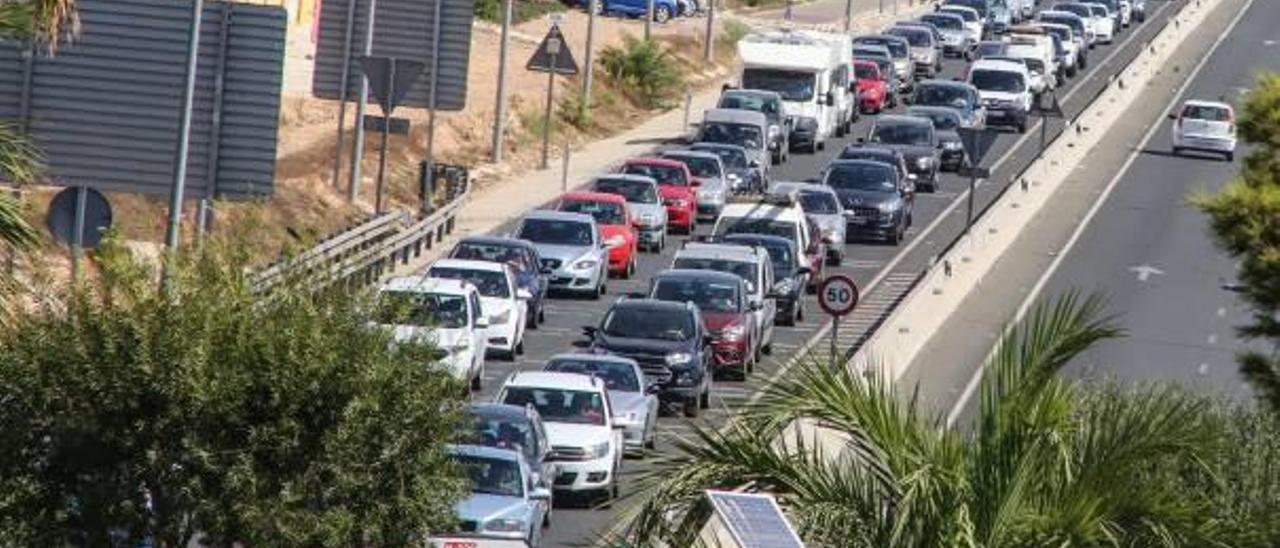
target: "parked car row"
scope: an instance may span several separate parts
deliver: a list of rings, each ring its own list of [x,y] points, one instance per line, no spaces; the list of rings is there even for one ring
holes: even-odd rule
[[[709,5],[709,0],[583,0],[581,4],[584,9],[595,9],[597,14],[644,18],[650,9],[650,1],[652,1],[652,17],[655,22],[665,23],[676,17],[689,17],[704,14]]]

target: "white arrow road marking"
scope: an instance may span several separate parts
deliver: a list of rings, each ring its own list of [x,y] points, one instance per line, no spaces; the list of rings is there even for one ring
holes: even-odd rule
[[[1155,267],[1146,264],[1129,268],[1129,271],[1137,273],[1137,280],[1140,282],[1147,282],[1151,275],[1164,275],[1165,272]]]

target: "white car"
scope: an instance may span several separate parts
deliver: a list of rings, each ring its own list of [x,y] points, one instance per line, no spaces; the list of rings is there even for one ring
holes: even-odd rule
[[[965,22],[965,26],[968,31],[973,42],[976,43],[982,41],[984,34],[984,23],[982,18],[978,11],[971,7],[959,5],[943,5],[936,10],[940,13],[949,13],[957,15],[963,18]]]
[[[1179,113],[1169,115],[1175,122],[1172,134],[1172,151],[1176,156],[1187,150],[1211,152],[1223,154],[1228,161],[1233,161],[1237,140],[1235,118],[1233,108],[1226,103],[1194,100],[1187,100]]]
[[[533,297],[527,290],[519,287],[514,273],[510,265],[485,261],[450,259],[443,259],[435,262],[427,268],[425,275],[429,278],[464,280],[475,286],[480,295],[481,307],[489,319],[486,331],[488,350],[500,352],[507,359],[514,360],[515,356],[522,353],[527,313],[527,301]]]
[[[521,406],[532,405],[542,418],[552,449],[547,458],[558,466],[558,474],[553,482],[553,490],[565,492],[602,493],[611,498],[617,498],[619,488],[617,477],[621,467],[624,447],[622,426],[615,421],[614,412],[605,383],[596,377],[562,372],[517,372],[510,375],[495,399],[500,403]]]
[[[656,394],[660,386],[648,382],[636,360],[624,357],[604,354],[568,354],[554,355],[544,366],[544,371],[572,373],[597,377],[603,381],[607,389],[616,426],[621,426],[626,451],[642,452],[647,448],[651,449],[655,446],[659,401]]]
[[[389,280],[379,291],[375,320],[378,325],[390,330],[396,342],[417,341],[430,344],[444,354],[439,361],[458,379],[469,384],[474,391],[481,388],[487,339],[488,320],[483,314],[480,295],[472,284],[458,280],[433,279],[420,277],[402,277]]]
[[[1031,76],[1024,63],[1001,59],[982,59],[972,64],[967,81],[976,88],[987,112],[986,122],[988,126],[998,125],[1011,126],[1021,133],[1027,131],[1033,99],[1031,87]]]

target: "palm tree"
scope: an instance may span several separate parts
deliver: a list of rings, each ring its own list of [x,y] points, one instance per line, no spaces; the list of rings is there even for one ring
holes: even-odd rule
[[[71,38],[79,28],[74,0],[0,0],[0,38],[29,41],[45,52],[53,52],[60,40]],[[38,181],[44,170],[43,158],[36,146],[11,123],[0,123],[0,176],[14,183],[23,184]],[[22,218],[20,204],[9,194],[0,194],[0,242],[15,248],[26,247],[35,241],[35,230]]]
[[[702,490],[750,487],[775,494],[810,545],[850,547],[1211,546],[1195,496],[1179,491],[1171,481],[1156,481],[1158,472],[1202,471],[1202,458],[1214,435],[1203,417],[1207,402],[1165,389],[1103,387],[1088,390],[1057,375],[1067,362],[1096,343],[1122,334],[1100,315],[1101,300],[1068,295],[1034,310],[1024,322],[1007,328],[985,370],[976,417],[969,430],[954,430],[922,411],[914,396],[905,399],[880,378],[867,379],[847,369],[810,360],[779,380],[732,425],[721,430],[695,426],[693,438],[678,442],[679,455],[654,466],[629,513],[624,543],[635,546],[661,541],[672,546],[690,546],[707,515]],[[828,436],[802,435],[787,426],[797,422],[822,427]]]

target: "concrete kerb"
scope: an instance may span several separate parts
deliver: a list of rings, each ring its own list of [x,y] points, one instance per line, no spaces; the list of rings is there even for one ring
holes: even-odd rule
[[[1187,2],[1173,19],[1180,23],[1166,26],[1119,74],[1125,86],[1111,85],[1091,103],[1024,173],[1034,191],[1011,190],[1002,196],[955,246],[938,260],[938,265],[948,261],[952,266],[950,276],[941,268],[933,268],[846,366],[865,371],[874,366],[889,380],[898,381],[935,331],[941,328],[969,293],[981,284],[984,276],[1017,238],[1022,228],[1043,209],[1057,189],[1069,179],[1074,168],[1103,137],[1128,106],[1140,98],[1147,85],[1182,42],[1217,5],[1219,0]],[[1078,133],[1071,128],[1081,123],[1089,130]]]

